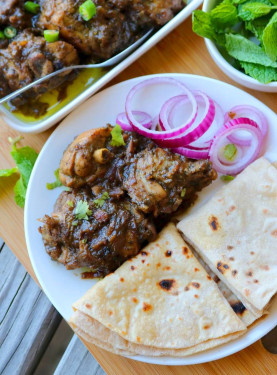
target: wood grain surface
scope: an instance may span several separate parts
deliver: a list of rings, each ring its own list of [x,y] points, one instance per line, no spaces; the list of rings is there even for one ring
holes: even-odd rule
[[[176,72],[202,75],[218,79],[240,87],[223,74],[216,66],[209,55],[203,40],[192,33],[191,28],[191,21],[187,20],[173,32],[110,83],[111,85],[133,77],[155,73]],[[101,365],[108,375],[184,375],[188,374],[203,375],[242,374],[277,375],[277,356],[269,353],[263,348],[261,342],[258,342],[248,348],[227,358],[213,362],[192,366],[161,366],[145,364],[114,355],[88,344],[87,346]],[[0,179],[0,234],[14,253],[29,272],[34,279],[35,277],[28,255],[25,243],[23,223],[23,210],[15,205],[13,197],[13,186],[17,177],[7,179],[5,178]],[[14,165],[9,153],[10,147],[7,141],[8,136],[15,137],[17,133],[0,120],[0,168],[8,168]],[[24,142],[39,151],[50,134],[51,130],[38,135],[24,135]],[[244,89],[262,101],[273,110],[277,112],[277,94],[265,93]],[[228,92],[222,94],[228,96]]]

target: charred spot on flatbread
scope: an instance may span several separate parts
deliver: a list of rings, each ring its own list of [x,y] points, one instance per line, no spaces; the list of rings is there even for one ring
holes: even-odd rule
[[[165,279],[161,280],[158,284],[163,290],[168,291],[169,291],[174,288],[174,287],[176,283],[177,282],[173,279]]]
[[[172,251],[168,250],[165,252],[165,256],[168,257],[170,257],[172,255]]]
[[[246,274],[247,276],[252,277],[253,276],[253,272],[252,271],[248,271]]]
[[[232,270],[232,275],[235,276],[237,276],[235,275],[239,272],[236,270]]]
[[[152,310],[152,305],[145,302],[143,302],[143,309],[142,307],[143,311],[147,312]]]
[[[195,267],[194,270],[195,272],[199,272],[201,270],[199,268]]]
[[[219,228],[220,227],[217,217],[214,216],[210,216],[209,219],[209,225],[213,231],[217,231]]]
[[[191,285],[196,288],[198,288],[196,289],[200,288],[200,283],[196,282],[192,282]]]
[[[130,267],[132,271],[135,270],[135,266],[131,265],[133,266]]]
[[[217,263],[217,268],[219,271],[220,272],[223,274],[227,271],[226,270],[230,269],[229,268],[228,264],[225,264],[220,261]]]
[[[233,310],[236,314],[242,315],[246,309],[246,308],[243,304],[242,302],[234,302],[236,303],[231,303],[231,306]]]
[[[227,245],[227,250],[232,250],[234,247],[230,245]]]
[[[91,309],[92,307],[92,305],[87,303],[85,304],[86,308]]]
[[[144,251],[142,251],[141,254],[143,256],[148,256],[148,252]]]
[[[183,254],[187,255],[189,251],[188,247],[184,246],[183,249]]]

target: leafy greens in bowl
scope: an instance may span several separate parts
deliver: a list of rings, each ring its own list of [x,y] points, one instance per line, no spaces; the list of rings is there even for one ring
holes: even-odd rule
[[[197,10],[193,12],[193,31],[199,35],[210,40],[206,40],[207,46],[212,56],[221,69],[232,78],[244,85],[253,88],[264,91],[277,91],[277,0],[225,0],[217,2],[213,0],[204,0],[203,10]]]

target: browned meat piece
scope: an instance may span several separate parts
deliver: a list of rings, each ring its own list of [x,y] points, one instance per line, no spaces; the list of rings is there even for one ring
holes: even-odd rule
[[[84,54],[91,55],[95,58],[106,59],[116,54],[124,49],[133,42],[146,29],[164,24],[172,18],[174,14],[184,6],[184,0],[94,0],[96,7],[96,14],[90,21],[84,21],[79,14],[79,6],[85,1],[81,0],[41,0],[42,11],[38,23],[39,27],[46,29],[58,29],[62,37],[67,41],[71,43]]]
[[[201,160],[197,161],[188,159],[185,157],[162,148],[155,148],[151,150],[146,150],[135,155],[125,168],[124,175],[123,187],[128,193],[133,202],[135,202],[142,211],[146,213],[152,213],[156,216],[163,214],[168,214],[176,211],[184,199],[190,199],[195,193],[211,183],[217,176],[216,172],[213,170],[210,162],[206,160]]]
[[[141,151],[142,149],[156,147],[152,141],[135,133],[128,132],[124,132],[123,137],[127,146],[121,147],[112,147],[110,144],[112,127],[110,126],[90,130],[79,135],[68,147],[65,151],[60,164],[60,181],[66,186],[76,188],[80,187],[86,184],[97,184],[99,179],[107,181],[111,184],[115,185],[121,182],[122,178],[121,173],[126,162],[134,154]]]
[[[160,214],[166,214],[176,211],[184,199],[190,199],[195,193],[212,182],[216,177],[216,173],[212,168],[211,163],[207,161],[194,161],[165,149],[158,148],[153,141],[135,133],[123,132],[125,139],[126,147],[111,147],[110,143],[112,127],[93,129],[78,136],[66,150],[60,164],[60,178],[63,184],[67,186],[77,188],[86,184],[92,185],[99,184],[110,187],[119,186],[126,191],[131,198],[144,213],[154,213],[154,217]]]
[[[33,26],[32,25],[32,23],[31,19],[33,15],[25,11],[24,10],[24,0],[1,0],[0,3],[0,25],[11,25],[16,28],[18,29],[22,29]]]
[[[30,30],[24,30],[9,44],[8,48],[0,50],[0,79],[1,83],[0,98],[30,83],[35,80],[63,67],[79,63],[78,55],[74,47],[67,43],[62,41],[58,41],[54,43],[47,43],[43,37],[37,36]],[[25,99],[36,97],[49,89],[55,88],[65,81],[70,73],[66,72],[67,74],[60,75],[24,93],[20,98],[14,100],[22,103]]]
[[[46,216],[41,220],[44,224],[40,229],[46,250],[53,260],[56,260],[63,264],[69,269],[74,269],[80,267],[88,267],[93,271],[95,277],[104,276],[117,268],[127,259],[136,255],[145,243],[154,239],[156,235],[155,228],[151,220],[147,218],[138,210],[137,206],[125,198],[119,200],[115,200],[111,198],[107,199],[101,208],[96,206],[94,199],[89,189],[85,188],[73,193],[69,192],[63,192],[59,197],[54,208],[54,212],[51,217]],[[76,220],[75,210],[78,201],[86,201],[92,214],[88,216],[88,220]]]

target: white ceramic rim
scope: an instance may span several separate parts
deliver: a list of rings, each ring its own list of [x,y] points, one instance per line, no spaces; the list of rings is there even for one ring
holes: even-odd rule
[[[167,357],[132,356],[127,357],[142,362],[163,365],[190,365],[203,363],[220,359],[233,354],[249,346],[258,340],[274,328],[277,323],[277,316],[271,316],[270,314],[254,327],[249,329],[246,333],[237,339],[228,343],[215,348],[186,357],[179,358]],[[31,250],[31,243],[32,239],[29,235],[29,226],[34,226],[28,221],[30,207],[32,202],[31,193],[32,186],[35,185],[35,176],[36,172],[39,168],[40,159],[44,157],[44,153],[46,153],[49,144],[53,142],[62,127],[66,126],[67,118],[63,123],[58,126],[46,142],[39,155],[31,176],[26,196],[26,202],[24,214],[25,235],[29,256],[34,270],[39,282],[47,296],[59,312],[63,315],[51,297],[47,290],[47,286],[41,278]],[[251,97],[272,116],[277,118],[276,114],[272,110],[257,99],[240,89],[227,83],[203,76],[175,73],[168,74],[158,74],[139,77],[124,81],[102,91],[97,95],[103,95],[109,90],[115,88],[119,88],[124,85],[129,84],[133,85],[145,79],[163,76],[184,79],[188,78],[192,79],[201,80],[215,84],[215,83],[223,90],[230,87],[240,92],[245,96]],[[268,323],[266,329],[261,329],[260,325],[264,322]],[[277,299],[275,299],[274,306],[277,305]],[[96,98],[94,96],[90,101]],[[75,117],[72,113],[70,116]]]

